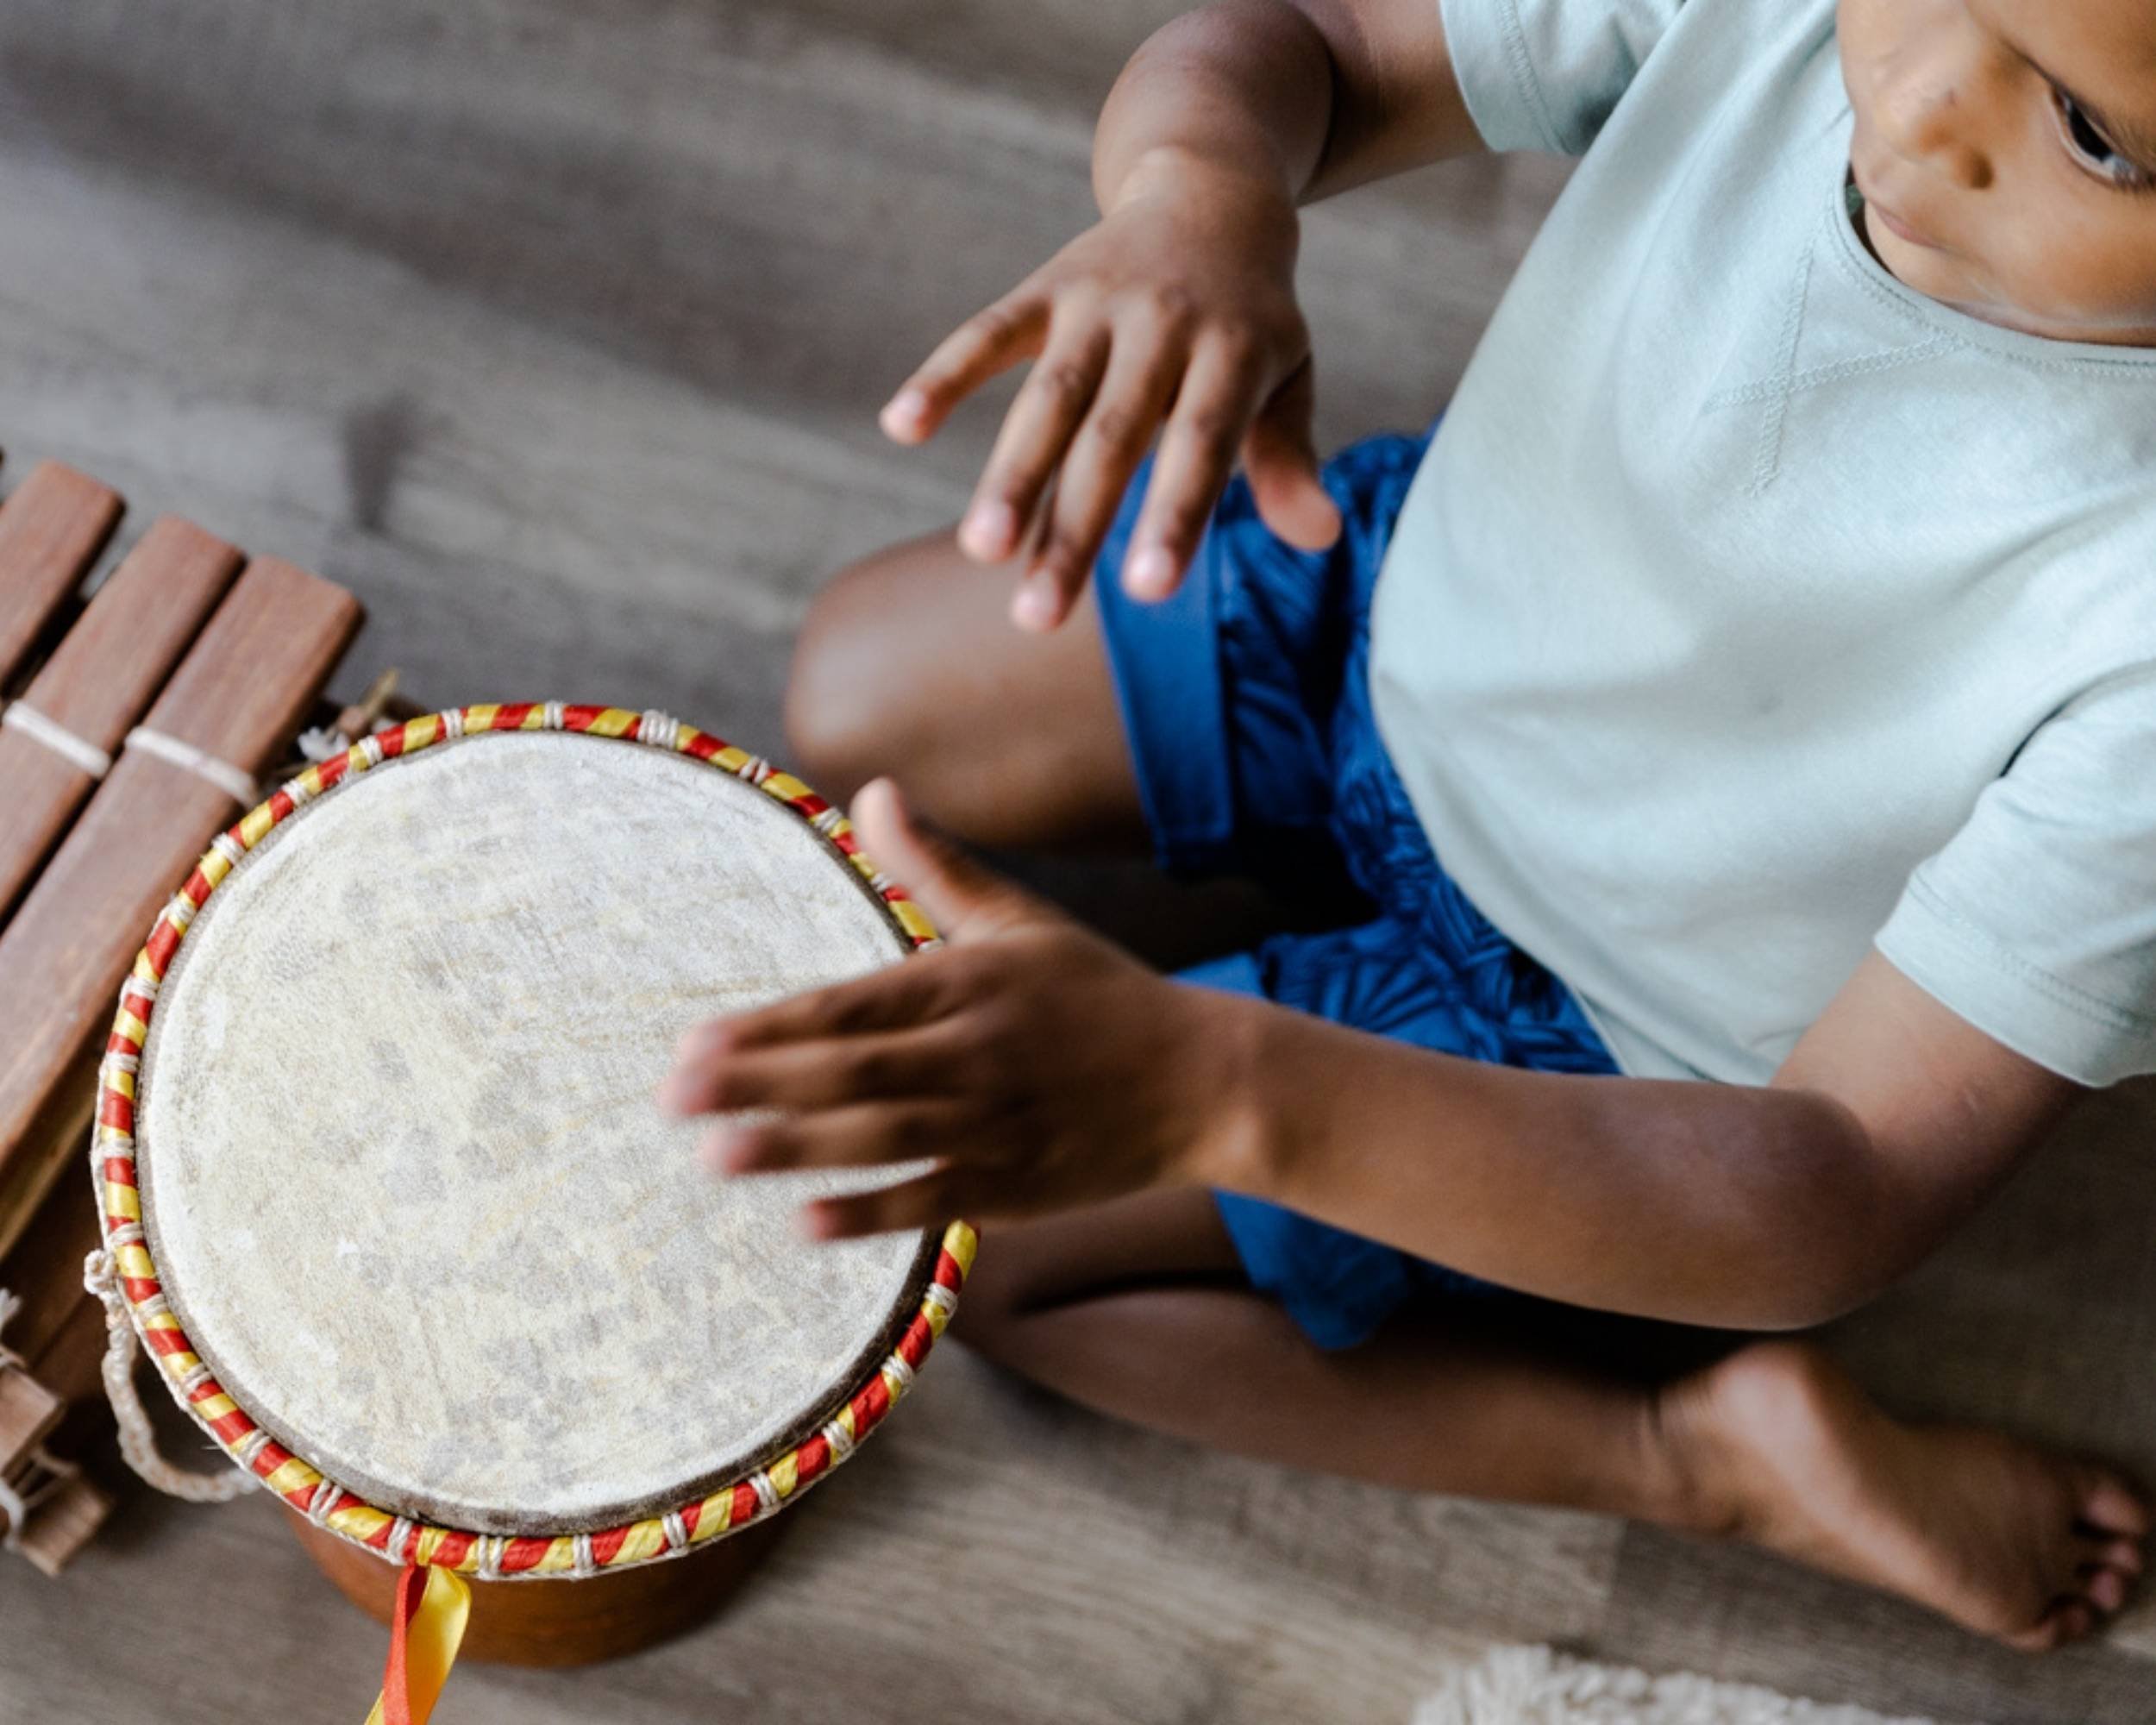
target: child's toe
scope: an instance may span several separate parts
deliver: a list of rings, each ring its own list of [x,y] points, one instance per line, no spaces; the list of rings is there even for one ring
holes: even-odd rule
[[[2090,1527],[2137,1541],[2148,1534],[2150,1521],[2148,1509],[2140,1496],[2117,1477],[2096,1469],[2087,1470],[2081,1483],[2079,1519]]]
[[[2128,1585],[2127,1578],[2116,1570],[2104,1568],[2098,1571],[2087,1581],[2084,1595],[2098,1611],[2107,1614],[2115,1612],[2124,1602]]]

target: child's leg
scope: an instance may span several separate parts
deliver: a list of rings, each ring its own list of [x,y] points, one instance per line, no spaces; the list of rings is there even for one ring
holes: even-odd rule
[[[1684,1526],[1699,1519],[1651,1427],[1651,1397],[1634,1385],[1598,1378],[1500,1345],[1464,1320],[1454,1333],[1416,1333],[1399,1321],[1362,1346],[1332,1353],[1313,1346],[1273,1299],[1250,1290],[1209,1192],[1186,1190],[1144,1195],[990,1233],[964,1294],[953,1333],[975,1350],[1094,1409],[1217,1448],[1408,1489],[1601,1510]]]
[[[1144,856],[1151,848],[1091,594],[1060,629],[1044,637],[1019,632],[1006,618],[1018,560],[987,568],[965,557],[949,529],[889,548],[842,570],[818,596],[800,634],[787,695],[786,725],[793,763],[825,795],[842,800],[878,773],[899,775],[917,808],[973,843],[1001,849],[1098,849]]]
[[[1475,1302],[1457,1302],[1447,1323],[1399,1318],[1363,1346],[1332,1354],[1314,1348],[1273,1302],[1236,1283],[1236,1256],[1206,1193],[1156,1194],[990,1234],[962,1302],[955,1333],[973,1348],[1094,1409],[1217,1448],[1399,1487],[1621,1514],[1695,1533],[1747,1538],[1805,1563],[1902,1594],[2014,1646],[2038,1649],[2087,1632],[2140,1569],[2140,1504],[2113,1475],[1984,1431],[1904,1426],[1885,1415],[1815,1346],[1784,1341],[1745,1344],[1719,1363],[1661,1384],[1596,1371],[1474,1319]]]

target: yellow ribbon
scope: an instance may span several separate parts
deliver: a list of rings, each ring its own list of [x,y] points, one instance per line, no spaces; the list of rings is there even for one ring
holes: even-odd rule
[[[445,1568],[407,1568],[400,1578],[392,1619],[392,1640],[382,1689],[365,1725],[425,1725],[455,1659],[469,1615],[470,1588],[461,1577]]]

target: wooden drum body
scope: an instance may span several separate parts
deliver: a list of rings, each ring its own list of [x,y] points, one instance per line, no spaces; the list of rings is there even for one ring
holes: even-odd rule
[[[869,1182],[837,1173],[713,1180],[693,1156],[693,1127],[661,1116],[653,1100],[679,1036],[704,1019],[862,974],[935,943],[919,911],[862,857],[839,812],[769,764],[660,715],[557,705],[467,708],[409,721],[309,770],[221,837],[159,920],[124,991],[103,1072],[94,1161],[111,1271],[130,1319],[184,1408],[299,1516],[302,1540],[346,1592],[385,1615],[403,1565],[435,1565],[468,1577],[477,1590],[467,1646],[473,1655],[547,1664],[608,1656],[679,1628],[737,1585],[780,1507],[846,1457],[889,1410],[949,1319],[974,1249],[969,1228],[808,1246],[790,1221],[805,1199]]]
[[[691,1552],[677,1564],[635,1565],[601,1573],[573,1587],[523,1584],[508,1581],[472,1581],[472,1615],[460,1649],[461,1658],[525,1666],[572,1666],[620,1657],[691,1629],[718,1611],[745,1582],[790,1522],[790,1518],[767,1517]],[[391,1625],[400,1572],[372,1553],[296,1515],[291,1518],[300,1544],[346,1596],[385,1626]]]

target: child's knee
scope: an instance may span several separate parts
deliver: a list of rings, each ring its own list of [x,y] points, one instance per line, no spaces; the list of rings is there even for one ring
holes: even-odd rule
[[[894,767],[893,740],[904,732],[906,680],[874,650],[878,632],[874,574],[863,564],[842,570],[813,600],[797,641],[785,690],[783,723],[791,766],[825,796],[845,799],[863,782]]]
[[[1000,1364],[1016,1366],[1023,1352],[1021,1339],[1027,1327],[1025,1320],[1039,1311],[1039,1289],[1022,1265],[998,1255],[983,1254],[967,1279],[950,1333],[976,1352]]]

